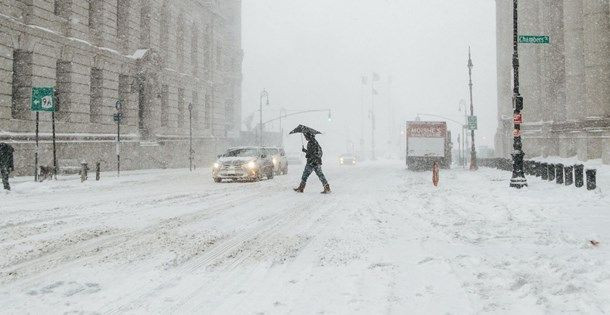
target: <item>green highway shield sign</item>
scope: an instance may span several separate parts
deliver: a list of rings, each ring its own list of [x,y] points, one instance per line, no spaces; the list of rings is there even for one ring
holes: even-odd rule
[[[468,130],[477,130],[478,128],[477,116],[469,116],[468,119]]]
[[[550,37],[548,36],[543,36],[523,35],[519,35],[518,37],[518,41],[519,43],[532,44],[549,44],[550,42]]]
[[[56,112],[56,106],[54,98],[54,94],[55,90],[53,87],[32,87],[31,111],[38,112]]]

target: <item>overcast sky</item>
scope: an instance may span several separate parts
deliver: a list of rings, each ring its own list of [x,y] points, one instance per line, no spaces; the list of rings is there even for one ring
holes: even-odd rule
[[[266,120],[278,116],[281,106],[290,110],[332,108],[332,119],[330,123],[325,113],[303,115],[289,120],[287,128],[300,123],[306,123],[325,132],[322,142],[338,151],[345,151],[349,140],[359,145],[361,134],[362,117],[367,118],[364,131],[366,146],[371,141],[368,113],[371,106],[371,72],[379,73],[381,81],[375,83],[379,94],[375,99],[377,126],[377,140],[380,150],[399,145],[387,143],[391,133],[394,140],[398,142],[400,130],[406,120],[413,120],[417,113],[430,113],[461,121],[465,118],[458,110],[460,99],[468,100],[467,46],[472,46],[475,114],[479,116],[478,143],[492,146],[496,125],[496,81],[495,2],[491,0],[243,0],[243,47],[244,51],[243,118],[257,110],[260,91],[265,88],[269,91],[271,105],[265,108]],[[365,111],[362,116],[362,76],[369,76],[364,99]],[[288,137],[287,147],[300,145],[299,137]],[[455,133],[460,126],[450,123]],[[392,116],[396,127],[390,131]],[[390,88],[388,83],[390,75],[393,79]],[[421,116],[423,120],[435,118]],[[390,115],[392,105],[395,113]]]

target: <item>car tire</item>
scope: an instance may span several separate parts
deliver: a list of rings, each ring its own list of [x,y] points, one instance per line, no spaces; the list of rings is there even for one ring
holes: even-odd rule
[[[222,181],[222,179],[220,178],[214,178],[214,182],[219,183],[223,182]]]
[[[288,173],[288,167],[286,166],[283,171],[283,175],[287,175]]]
[[[272,169],[267,175],[267,179],[271,180],[272,179],[274,178],[274,172]]]

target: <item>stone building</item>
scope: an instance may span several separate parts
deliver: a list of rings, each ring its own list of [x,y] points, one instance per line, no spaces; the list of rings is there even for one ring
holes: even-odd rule
[[[99,161],[105,171],[116,168],[116,152],[115,147],[117,126],[113,119],[116,101],[122,101],[121,150],[122,165],[127,169],[146,168],[183,167],[188,166],[189,122],[192,122],[195,163],[203,167],[233,138],[238,137],[241,118],[241,68],[243,56],[241,45],[241,0],[0,0],[0,141],[10,142],[16,149],[16,167],[19,174],[33,174],[35,114],[29,111],[32,86],[55,86],[60,110],[55,115],[59,166],[86,161],[92,164]],[[52,165],[51,116],[47,113],[40,113],[41,165]],[[192,116],[188,114],[192,103]]]
[[[523,133],[524,151],[528,157],[546,156],[577,157],[581,160],[602,159],[606,165],[610,163],[610,0],[519,0],[519,35],[550,35],[550,44],[519,44],[521,92],[525,101]],[[512,21],[513,0],[496,0],[497,18],[498,118],[499,123],[496,139],[496,151],[502,156],[510,156],[512,149]]]

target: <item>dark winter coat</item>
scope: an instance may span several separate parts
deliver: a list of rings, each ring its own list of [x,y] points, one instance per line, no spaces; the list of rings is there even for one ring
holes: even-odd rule
[[[323,152],[321,147],[318,142],[314,139],[308,140],[307,149],[302,151],[306,152],[306,156],[307,164],[310,165],[314,166],[318,165],[322,165],[322,158]]]
[[[10,169],[14,169],[14,164],[13,155],[14,149],[9,145],[4,143],[0,143],[0,167],[6,167]]]

